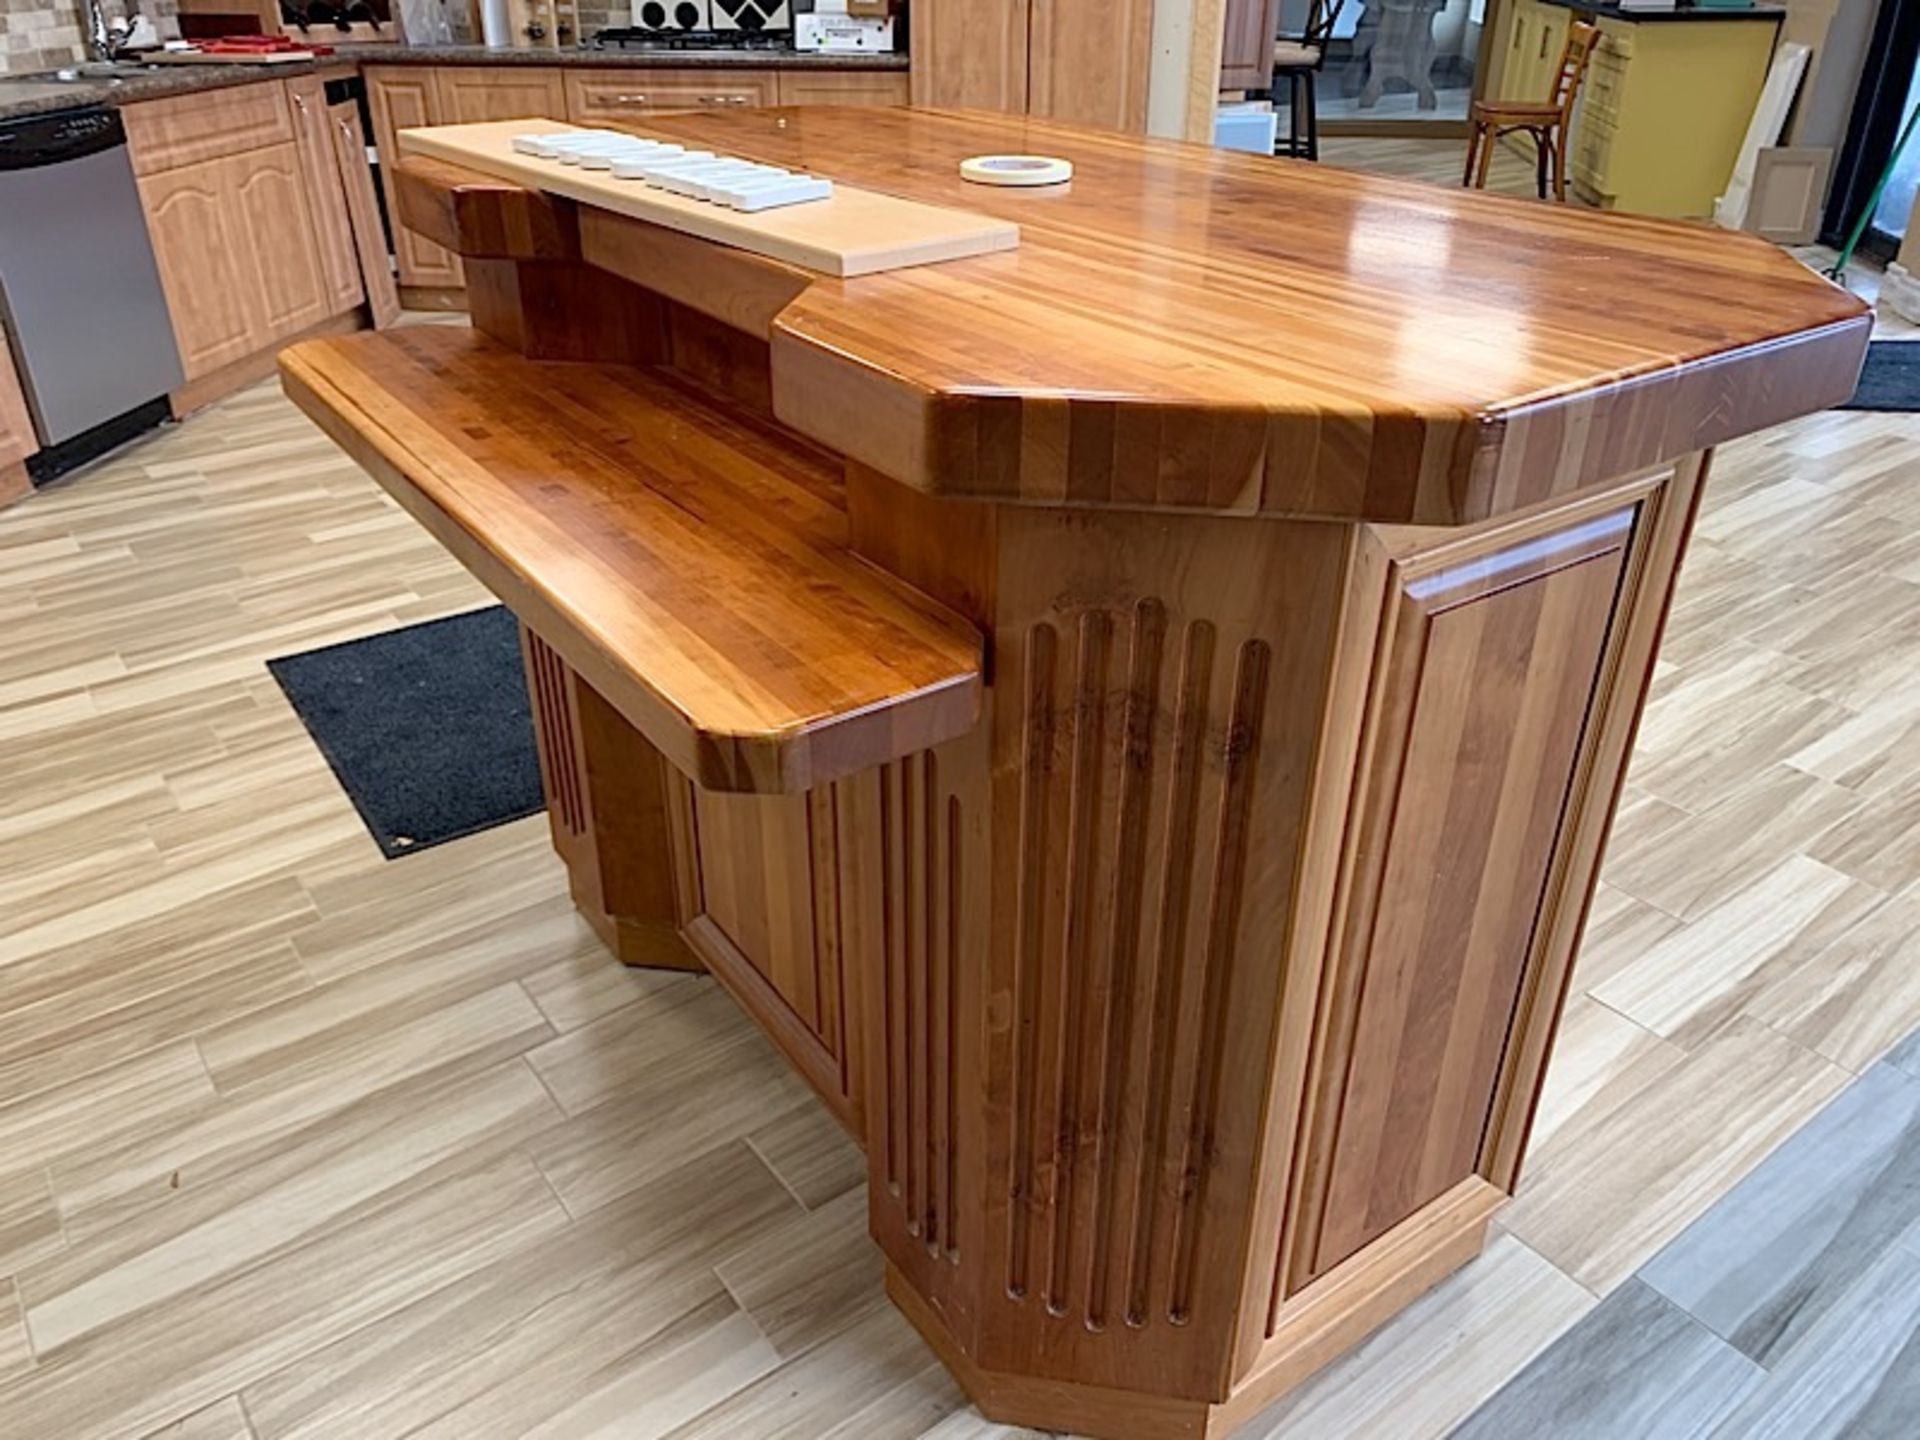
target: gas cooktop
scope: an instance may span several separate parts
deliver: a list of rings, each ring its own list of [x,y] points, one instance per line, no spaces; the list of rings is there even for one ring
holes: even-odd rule
[[[587,43],[591,48],[642,51],[752,50],[757,51],[787,51],[793,49],[791,32],[736,30],[724,31],[698,30],[665,32],[628,28],[610,28],[596,32]]]

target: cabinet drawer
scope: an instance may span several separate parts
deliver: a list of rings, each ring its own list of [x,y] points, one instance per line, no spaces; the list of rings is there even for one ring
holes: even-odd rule
[[[779,104],[786,105],[902,106],[909,104],[909,77],[905,71],[815,71],[792,69],[777,73]]]
[[[628,72],[594,73],[568,72],[565,80],[568,118],[577,123],[606,123],[658,112],[771,105],[779,102],[777,76],[774,71],[719,71],[636,69]]]
[[[294,140],[294,131],[284,83],[279,80],[242,85],[209,93],[196,93],[131,104],[122,109],[135,174],[145,175]]]

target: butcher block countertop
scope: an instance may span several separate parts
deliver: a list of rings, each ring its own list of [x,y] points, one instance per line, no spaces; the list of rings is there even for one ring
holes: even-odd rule
[[[1449,523],[1483,516],[1558,486],[1626,473],[1848,398],[1871,328],[1865,305],[1760,239],[1691,225],[1613,216],[1029,120],[921,110],[768,110],[655,117],[647,132],[1019,224],[1018,250],[845,281],[809,278],[771,323],[774,406],[785,423],[909,485],[941,494]],[[1072,183],[1047,189],[996,189],[962,181],[955,157],[1012,150],[1062,156],[1077,166]]]

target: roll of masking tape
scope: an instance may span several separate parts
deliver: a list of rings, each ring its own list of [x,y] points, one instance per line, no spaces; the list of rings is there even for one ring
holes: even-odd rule
[[[1063,183],[1072,179],[1074,171],[1071,162],[1063,159],[1032,155],[990,155],[971,158],[962,162],[961,173],[965,180],[982,184],[1012,187],[1044,186]]]

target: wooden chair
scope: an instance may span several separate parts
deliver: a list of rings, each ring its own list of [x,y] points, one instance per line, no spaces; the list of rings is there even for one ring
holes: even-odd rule
[[[1572,112],[1600,33],[1596,26],[1577,21],[1571,23],[1550,99],[1543,102],[1497,100],[1475,101],[1471,109],[1471,135],[1462,186],[1484,189],[1494,150],[1502,136],[1525,131],[1535,142],[1538,194],[1546,199],[1550,169],[1555,200],[1566,201],[1566,160]]]
[[[1289,84],[1290,131],[1275,153],[1318,161],[1316,77],[1324,64],[1327,45],[1346,0],[1311,0],[1305,25],[1298,36],[1280,36],[1274,41],[1272,94],[1276,96],[1282,78]]]

